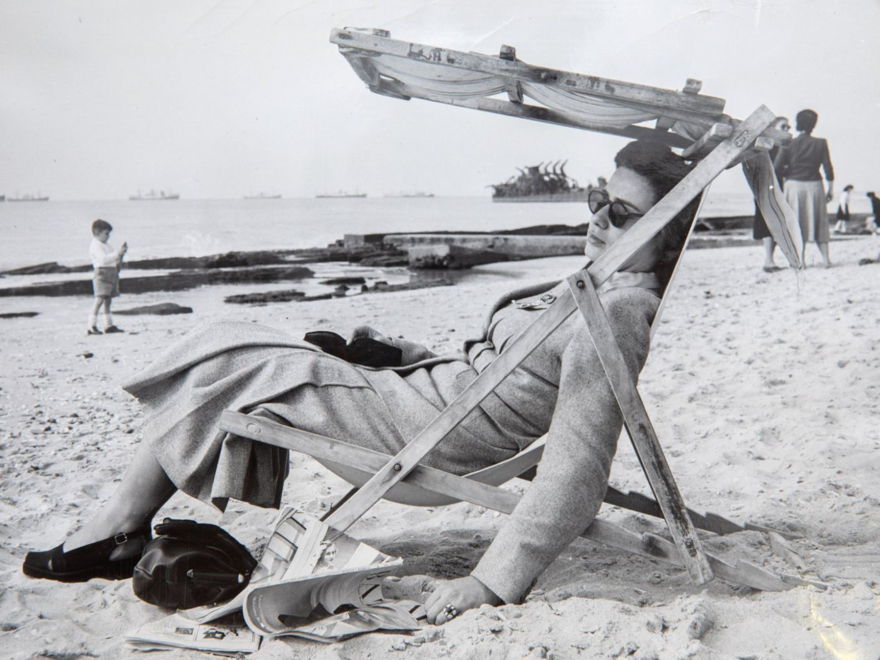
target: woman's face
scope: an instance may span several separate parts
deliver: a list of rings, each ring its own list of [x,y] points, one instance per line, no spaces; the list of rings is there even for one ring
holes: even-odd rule
[[[648,179],[627,167],[619,167],[611,176],[606,187],[607,196],[610,202],[620,202],[630,215],[620,227],[614,225],[609,216],[611,204],[607,204],[593,214],[590,220],[585,251],[585,255],[595,261],[606,249],[612,245],[658,201],[655,193]],[[626,270],[641,272],[652,270],[658,256],[657,241],[653,240],[629,260]]]

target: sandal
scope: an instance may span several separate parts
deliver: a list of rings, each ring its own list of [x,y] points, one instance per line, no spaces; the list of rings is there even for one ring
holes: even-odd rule
[[[23,573],[31,577],[67,582],[83,582],[96,577],[112,580],[117,580],[131,578],[133,571],[141,556],[143,548],[152,536],[148,526],[129,533],[121,533],[109,538],[65,552],[62,544],[48,551],[32,552],[27,553],[22,568]],[[111,554],[117,547],[126,543],[142,541],[141,550],[133,555],[118,559],[110,559]]]
[[[118,333],[122,333],[125,331],[121,329],[114,325],[110,325],[104,329],[104,334]]]
[[[95,326],[93,326],[87,329],[87,335],[100,335],[104,334]]]

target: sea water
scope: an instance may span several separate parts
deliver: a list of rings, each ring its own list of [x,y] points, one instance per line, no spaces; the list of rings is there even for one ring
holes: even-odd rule
[[[68,266],[87,264],[91,221],[102,217],[114,226],[110,244],[129,243],[128,260],[174,256],[199,256],[237,250],[243,251],[323,247],[349,234],[438,231],[493,231],[545,224],[576,225],[588,221],[589,213],[585,203],[494,203],[487,197],[364,198],[318,198],[139,201],[120,200],[90,201],[0,202],[0,225],[4,234],[0,248],[0,271],[52,261]],[[710,194],[704,203],[701,216],[749,215],[753,212],[748,194]]]

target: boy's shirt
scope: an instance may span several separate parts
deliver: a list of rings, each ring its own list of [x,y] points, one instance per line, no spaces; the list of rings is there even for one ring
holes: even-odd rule
[[[89,252],[92,263],[95,269],[99,268],[114,267],[118,267],[118,254],[108,243],[100,242],[97,238],[93,238],[90,243]]]

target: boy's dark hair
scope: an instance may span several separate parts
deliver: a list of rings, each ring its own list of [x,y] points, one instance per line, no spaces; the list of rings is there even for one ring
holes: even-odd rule
[[[661,142],[641,138],[624,146],[615,157],[615,166],[628,168],[647,179],[651,185],[658,199],[662,199],[673,188],[691,171],[692,166]],[[683,246],[703,194],[699,194],[671,221],[661,231],[661,257],[655,272],[665,287]]]
[[[818,119],[818,114],[814,111],[810,109],[806,109],[797,113],[796,118],[796,130],[810,134],[815,127]]]
[[[92,223],[91,228],[92,234],[95,235],[102,231],[112,231],[113,228],[111,224],[106,221],[102,219],[97,219]]]

